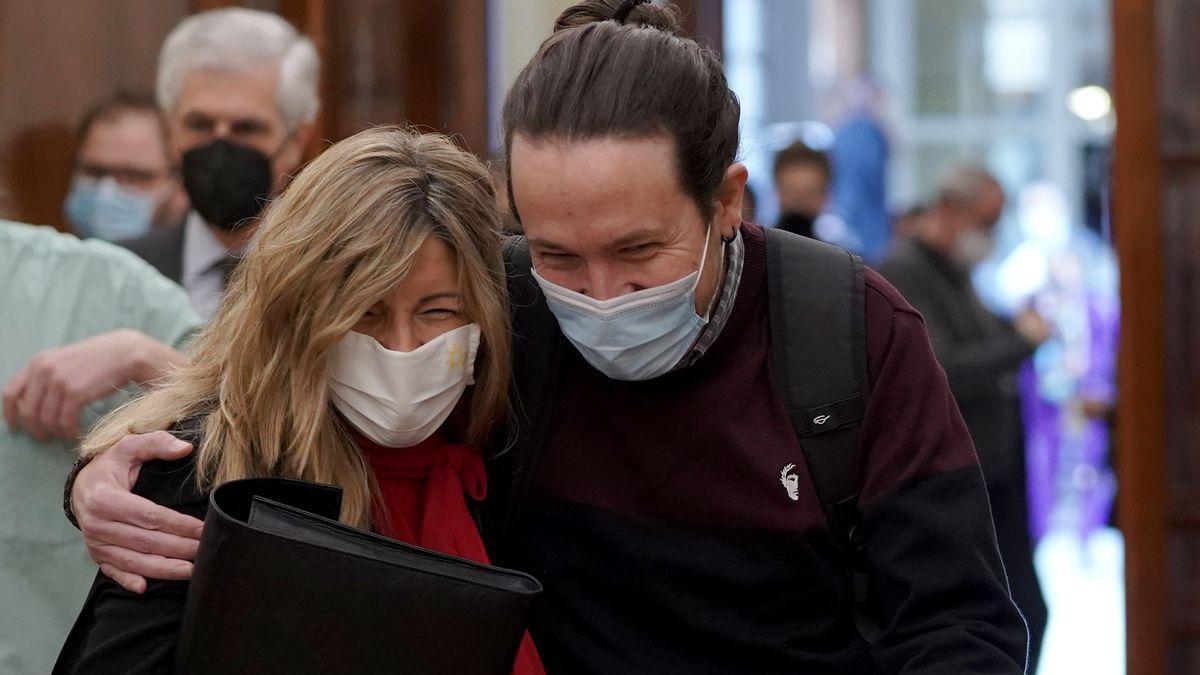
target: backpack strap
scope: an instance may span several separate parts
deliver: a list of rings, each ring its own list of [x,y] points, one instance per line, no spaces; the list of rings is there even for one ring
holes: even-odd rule
[[[858,505],[857,463],[860,431],[869,392],[866,355],[864,266],[860,258],[828,244],[775,229],[763,229],[766,237],[768,296],[773,378],[800,445],[835,547],[844,554],[856,601],[855,613],[860,632],[869,640],[878,634],[878,628],[863,615],[869,590]]]

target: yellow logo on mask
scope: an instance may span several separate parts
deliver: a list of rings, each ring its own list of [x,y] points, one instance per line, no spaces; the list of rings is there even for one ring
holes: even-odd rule
[[[467,351],[462,345],[452,344],[447,349],[447,367],[452,368],[460,367],[465,364],[467,356]]]

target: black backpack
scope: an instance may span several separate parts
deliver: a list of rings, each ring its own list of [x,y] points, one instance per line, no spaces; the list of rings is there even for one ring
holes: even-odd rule
[[[859,432],[869,393],[866,357],[864,267],[860,258],[835,247],[777,229],[765,229],[767,260],[768,299],[773,370],[776,385],[802,450],[835,546],[842,553],[856,599],[855,613],[860,632],[870,641],[879,631],[866,602],[870,594],[859,516],[857,470]],[[490,474],[511,476],[511,481],[493,482],[483,526],[491,541],[503,541],[508,530],[519,518],[533,484],[536,466],[547,429],[561,355],[569,347],[530,272],[531,258],[524,237],[512,237],[503,247],[514,319],[514,383],[519,433],[491,461]]]

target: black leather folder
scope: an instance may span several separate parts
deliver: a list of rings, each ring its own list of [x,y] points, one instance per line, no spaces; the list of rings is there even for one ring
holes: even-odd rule
[[[338,523],[341,489],[294,480],[270,478],[234,481],[218,487],[211,496],[176,653],[176,671],[184,673],[408,673],[424,675],[509,675],[525,626],[526,617],[542,585],[528,575],[412,546]]]

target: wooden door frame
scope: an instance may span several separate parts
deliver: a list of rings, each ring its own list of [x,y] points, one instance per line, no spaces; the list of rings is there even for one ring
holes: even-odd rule
[[[1113,174],[1113,231],[1120,271],[1121,337],[1118,360],[1119,397],[1117,415],[1119,518],[1125,541],[1126,622],[1128,672],[1132,675],[1159,675],[1166,672],[1167,620],[1164,377],[1164,283],[1162,253],[1162,150],[1159,139],[1158,44],[1154,3],[1143,0],[1112,0],[1114,104],[1118,122],[1115,133]]]

